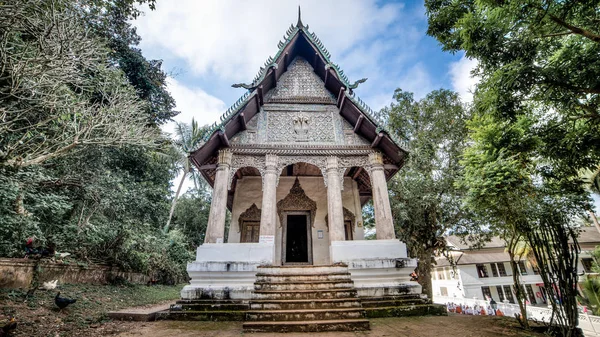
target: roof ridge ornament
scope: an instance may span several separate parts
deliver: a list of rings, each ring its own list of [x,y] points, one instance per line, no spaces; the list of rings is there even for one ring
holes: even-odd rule
[[[305,27],[304,26],[301,20],[301,8],[299,4],[298,9],[298,20],[296,26],[296,27],[301,28]]]

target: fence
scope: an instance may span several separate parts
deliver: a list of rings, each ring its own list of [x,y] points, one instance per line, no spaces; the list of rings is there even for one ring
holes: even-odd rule
[[[579,316],[579,326],[588,336],[593,335],[600,336],[600,316],[589,315],[588,313],[581,313]],[[465,298],[459,298],[443,296],[433,296],[433,303],[443,304],[452,303],[464,305],[472,307],[476,305],[487,307],[489,306],[489,301],[477,299]],[[528,305],[526,308],[528,319],[545,322],[549,322],[552,315],[552,309],[544,307],[534,306]],[[513,317],[516,314],[520,314],[520,309],[518,305],[504,302],[504,303],[497,303],[498,308],[504,315]]]

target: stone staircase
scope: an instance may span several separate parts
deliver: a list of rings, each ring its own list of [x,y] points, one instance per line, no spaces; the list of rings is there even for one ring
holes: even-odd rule
[[[426,316],[427,315],[448,315],[445,306],[431,303],[431,300],[421,298],[421,296],[417,294],[405,294],[407,295],[402,295],[375,297],[362,297],[362,304],[366,312],[366,317],[370,318],[391,317]]]
[[[335,265],[333,266],[286,266],[280,267],[264,266],[258,267],[253,298],[250,302],[243,327],[246,332],[310,332],[333,331],[360,331],[369,330],[369,322],[365,317],[365,311],[359,299],[348,269],[346,265]]]
[[[156,320],[173,320],[196,321],[243,321],[245,318],[245,314],[249,307],[248,303],[240,300],[222,299],[199,299],[195,300],[179,300],[167,310],[157,313]]]

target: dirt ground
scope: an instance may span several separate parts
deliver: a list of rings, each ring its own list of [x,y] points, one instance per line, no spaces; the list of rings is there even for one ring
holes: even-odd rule
[[[166,337],[170,336],[189,337],[230,337],[244,335],[263,337],[281,335],[288,337],[303,337],[312,336],[335,337],[365,336],[374,337],[418,337],[432,337],[457,336],[464,337],[492,337],[513,336],[518,337],[533,336],[544,336],[543,334],[521,331],[514,319],[483,316],[469,316],[452,314],[446,317],[433,316],[427,317],[389,318],[370,319],[371,325],[371,331],[359,332],[294,333],[279,334],[271,333],[254,333],[246,334],[242,332],[242,322],[193,322],[165,321],[141,323],[127,322],[122,323],[121,328],[129,331],[116,335],[120,337]]]
[[[106,312],[131,307],[137,307],[149,305],[155,306],[159,303],[173,303],[179,296],[181,286],[157,286],[149,287],[145,285],[127,286],[92,285],[61,285],[59,290],[52,291],[36,291],[33,297],[25,301],[25,290],[0,289],[0,327],[4,326],[10,317],[15,317],[17,322],[17,329],[9,336],[46,337],[112,336],[136,327],[123,326],[121,322],[112,321],[107,317]],[[77,299],[76,303],[62,310],[58,309],[54,303],[54,295],[60,290],[61,296]]]

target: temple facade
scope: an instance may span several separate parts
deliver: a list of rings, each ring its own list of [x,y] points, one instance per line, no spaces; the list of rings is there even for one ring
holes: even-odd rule
[[[416,266],[416,261],[408,258],[405,244],[396,238],[388,193],[387,183],[403,165],[408,153],[403,144],[392,138],[353,91],[366,79],[351,83],[340,68],[330,60],[330,55],[315,34],[299,20],[289,28],[274,57],[270,57],[251,84],[234,84],[248,91],[212,127],[203,144],[189,156],[196,168],[214,189],[204,244],[198,247],[196,260],[187,266],[191,281],[181,292],[183,300],[215,299],[250,300],[257,297],[257,275],[289,273],[288,281],[294,281],[294,275],[317,275],[344,268],[358,297],[388,296],[421,293],[421,287],[408,276]],[[369,200],[373,200],[376,234],[376,240],[364,240],[362,208]],[[226,232],[226,210],[231,212],[230,226]]]

